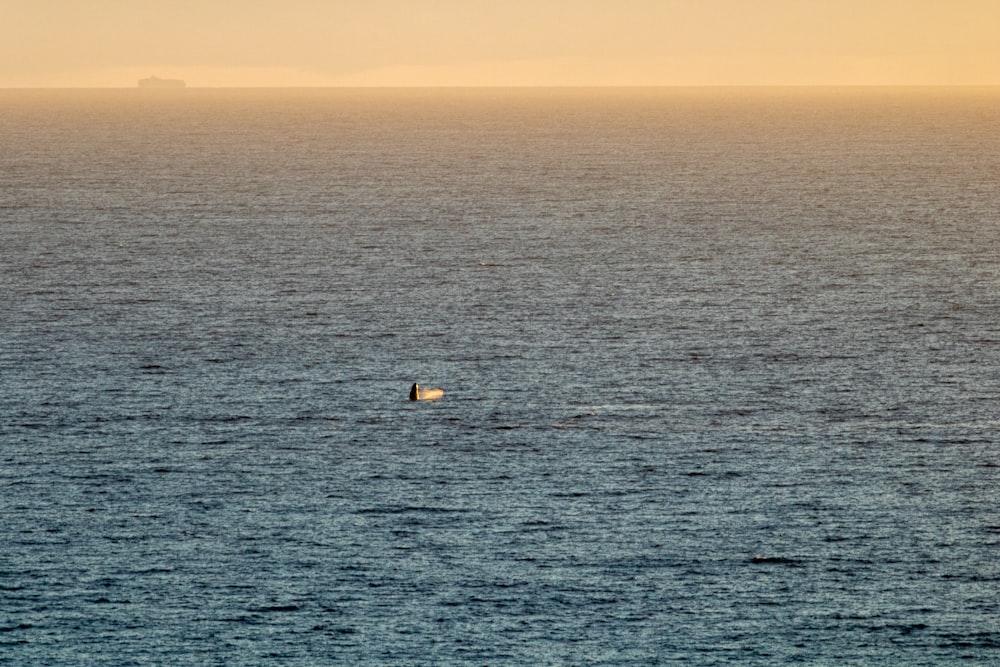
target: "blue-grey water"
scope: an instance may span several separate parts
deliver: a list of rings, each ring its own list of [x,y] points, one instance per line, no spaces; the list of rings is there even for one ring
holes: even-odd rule
[[[414,90],[0,91],[0,663],[14,665],[307,665],[1000,664],[1000,93],[996,89]],[[412,382],[446,389],[439,402],[408,402]]]

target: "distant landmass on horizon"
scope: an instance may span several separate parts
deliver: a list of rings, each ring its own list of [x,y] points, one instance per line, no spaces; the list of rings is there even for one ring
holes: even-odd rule
[[[153,75],[151,77],[138,80],[138,88],[182,88],[186,87],[185,81],[178,79],[162,79]]]

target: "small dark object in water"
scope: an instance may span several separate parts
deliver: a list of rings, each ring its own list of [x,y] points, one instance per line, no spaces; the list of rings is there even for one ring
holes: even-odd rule
[[[752,558],[752,562],[756,564],[790,564],[796,562],[792,559],[781,557],[775,557],[756,555]]]

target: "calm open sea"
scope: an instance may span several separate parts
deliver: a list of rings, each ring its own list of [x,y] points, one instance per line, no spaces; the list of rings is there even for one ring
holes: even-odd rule
[[[0,90],[0,663],[14,665],[638,665],[667,664],[988,665],[1000,658],[1000,89],[408,90]],[[409,403],[412,382],[446,389],[440,402]]]

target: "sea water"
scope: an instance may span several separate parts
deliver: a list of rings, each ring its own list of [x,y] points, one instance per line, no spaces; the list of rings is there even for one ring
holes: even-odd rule
[[[0,663],[14,665],[307,665],[998,664],[1000,653],[1000,92],[995,89],[190,90],[0,91]],[[438,402],[408,402],[413,382],[446,390]]]

